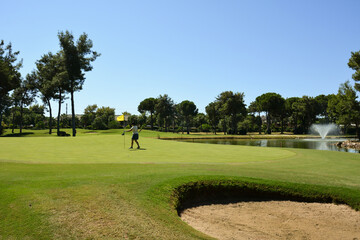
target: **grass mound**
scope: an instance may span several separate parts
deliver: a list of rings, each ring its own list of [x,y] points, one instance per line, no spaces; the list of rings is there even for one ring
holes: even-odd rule
[[[226,203],[237,202],[247,200],[286,200],[306,202],[332,203],[339,204],[346,204],[356,210],[360,210],[360,197],[356,191],[351,191],[340,188],[319,186],[315,185],[293,184],[272,181],[254,180],[210,180],[210,179],[187,183],[180,186],[176,187],[171,197],[174,207],[179,214],[186,208],[204,204],[219,203]]]

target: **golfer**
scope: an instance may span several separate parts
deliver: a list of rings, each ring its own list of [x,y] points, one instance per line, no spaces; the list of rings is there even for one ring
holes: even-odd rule
[[[136,148],[139,149],[140,149],[140,146],[138,142],[139,136],[139,132],[143,129],[138,130],[138,126],[136,124],[135,122],[135,124],[131,124],[131,128],[125,132],[130,132],[132,131],[133,133],[131,142],[131,146],[130,149],[134,148],[133,147],[133,145],[134,141],[135,141],[138,147]]]

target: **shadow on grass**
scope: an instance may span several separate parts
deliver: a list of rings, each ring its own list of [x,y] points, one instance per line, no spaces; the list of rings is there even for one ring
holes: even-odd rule
[[[13,133],[2,135],[0,137],[23,137],[28,135],[32,135],[35,133],[31,132],[28,132],[24,133],[15,133],[11,134]]]
[[[179,186],[175,188],[171,197],[173,201],[174,207],[180,215],[183,210],[190,207],[206,205],[210,205],[215,203],[224,204],[239,202],[258,201],[268,201],[272,200],[283,201],[310,202],[327,203],[346,204],[359,212],[360,206],[360,198],[357,190],[341,188],[320,186],[300,184],[280,183],[273,182],[272,184],[230,180],[198,180],[200,181],[191,182]]]
[[[144,150],[148,150],[145,148],[139,148],[141,149],[135,148],[130,148],[129,151],[135,151]]]

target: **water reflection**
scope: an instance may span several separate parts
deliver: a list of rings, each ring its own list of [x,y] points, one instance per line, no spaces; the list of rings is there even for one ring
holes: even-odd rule
[[[345,139],[256,139],[258,140],[250,139],[233,139],[229,140],[225,139],[192,139],[190,140],[182,139],[182,141],[188,141],[200,143],[215,144],[238,145],[254,146],[267,147],[276,147],[295,148],[314,149],[318,150],[337,151],[356,153],[359,153],[359,150],[339,148],[335,145],[337,142],[347,140]]]

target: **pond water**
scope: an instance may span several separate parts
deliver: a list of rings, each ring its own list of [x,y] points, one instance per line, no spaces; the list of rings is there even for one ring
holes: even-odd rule
[[[355,153],[359,153],[359,150],[339,148],[335,145],[337,142],[346,140],[348,139],[182,139],[181,141],[201,143],[212,144],[240,145],[250,146],[269,147],[276,147],[293,148],[314,149],[319,150],[338,151]]]

